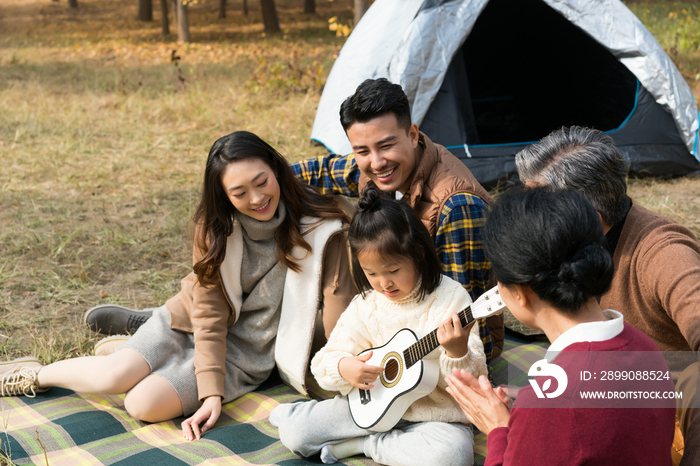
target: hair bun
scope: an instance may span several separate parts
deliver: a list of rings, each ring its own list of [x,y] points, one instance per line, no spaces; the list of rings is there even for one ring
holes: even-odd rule
[[[601,294],[607,289],[612,272],[611,259],[608,252],[600,243],[590,243],[577,251],[571,259],[562,262],[557,273],[558,291],[560,297],[575,307],[582,305],[586,301],[588,296],[596,296]]]
[[[358,202],[358,207],[361,212],[365,212],[367,213],[376,211],[381,205],[381,195],[379,190],[373,182],[369,182],[367,186],[363,190],[360,198]]]
[[[589,274],[597,261],[595,257],[602,245],[591,243],[578,249],[571,259],[563,261],[560,265],[558,276],[559,281],[563,283],[579,283],[591,278]]]

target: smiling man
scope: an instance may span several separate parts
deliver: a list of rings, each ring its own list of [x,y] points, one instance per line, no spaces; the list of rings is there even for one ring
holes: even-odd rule
[[[292,168],[298,178],[326,193],[357,197],[369,180],[385,193],[406,201],[417,212],[433,238],[444,274],[460,282],[475,301],[489,285],[489,265],[483,254],[482,231],[491,197],[474,177],[467,167],[442,146],[434,143],[411,122],[409,102],[401,86],[382,79],[366,79],[340,107],[340,119],[354,152],[348,155],[332,154],[295,163]],[[479,322],[481,335],[488,360],[500,354],[503,342],[503,321],[500,315]]]

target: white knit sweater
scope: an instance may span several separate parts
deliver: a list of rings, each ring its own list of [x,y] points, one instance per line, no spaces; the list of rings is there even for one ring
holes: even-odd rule
[[[434,330],[454,312],[459,312],[471,303],[471,297],[458,282],[443,276],[439,287],[421,301],[417,300],[418,288],[414,289],[407,297],[397,302],[391,301],[382,294],[372,291],[366,294],[364,300],[360,295],[356,296],[341,316],[330,336],[328,343],[316,354],[311,363],[312,372],[322,388],[341,392],[345,396],[352,390],[353,386],[341,377],[338,370],[338,364],[341,358],[354,356],[366,349],[383,345],[387,342],[401,329],[410,328],[421,335]],[[486,359],[482,342],[479,336],[478,325],[474,324],[469,337],[469,351],[461,358],[449,358],[440,346],[440,374],[438,385],[432,393],[414,402],[402,418],[413,422],[436,421],[469,423],[457,403],[445,390],[446,384],[443,378],[455,368],[465,369],[476,377],[487,374]]]

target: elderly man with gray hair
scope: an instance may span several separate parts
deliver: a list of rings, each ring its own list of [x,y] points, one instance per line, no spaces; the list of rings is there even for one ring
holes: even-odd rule
[[[700,244],[691,231],[674,221],[656,214],[638,205],[628,196],[626,183],[628,162],[611,137],[599,131],[580,127],[559,129],[516,155],[516,163],[520,179],[528,185],[546,185],[561,189],[573,189],[585,195],[598,212],[613,260],[615,272],[610,289],[601,296],[600,304],[603,309],[615,309],[622,313],[626,321],[652,338],[662,351],[676,351],[697,352],[700,348]],[[682,465],[700,465],[700,416],[687,409],[678,409],[678,427],[673,453],[675,465],[683,454]],[[683,372],[677,382],[685,391],[682,405],[689,406],[687,397],[692,396],[697,385],[697,362]],[[685,437],[685,454],[682,445],[682,433]]]

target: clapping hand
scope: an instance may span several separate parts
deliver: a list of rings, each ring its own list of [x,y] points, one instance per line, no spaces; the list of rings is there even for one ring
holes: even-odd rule
[[[447,392],[457,401],[465,415],[480,431],[487,434],[496,427],[507,427],[510,418],[509,399],[501,387],[494,389],[486,376],[481,376],[477,379],[465,370],[454,369],[452,374],[446,375]]]

